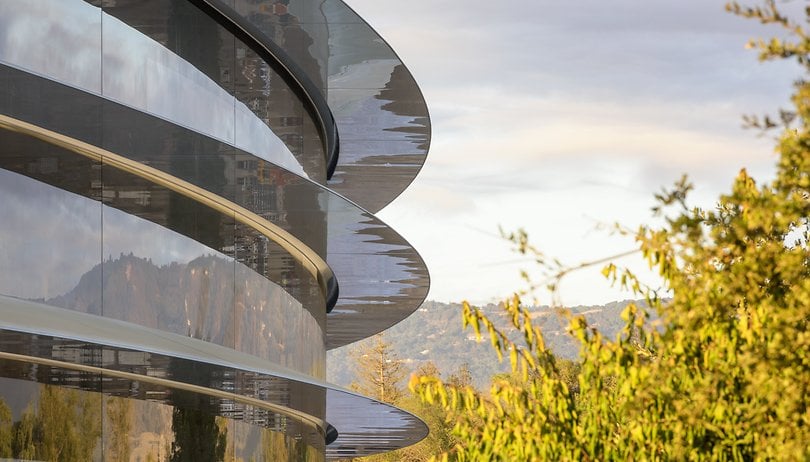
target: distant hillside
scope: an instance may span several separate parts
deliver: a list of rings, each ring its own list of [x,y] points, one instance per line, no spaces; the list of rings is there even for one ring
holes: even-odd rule
[[[443,373],[448,375],[467,362],[476,386],[486,386],[494,373],[509,371],[509,363],[499,364],[487,338],[477,344],[472,328],[463,330],[460,316],[461,305],[427,301],[413,315],[385,332],[386,341],[392,343],[400,359],[404,360],[410,369],[414,370],[426,361],[433,361]],[[538,326],[542,329],[547,344],[560,357],[572,359],[578,356],[578,348],[575,342],[564,330],[568,323],[548,307],[532,308]],[[579,306],[571,308],[575,313],[583,314],[589,322],[609,338],[614,338],[624,324],[619,316],[630,300],[598,306]],[[327,380],[347,387],[353,380],[353,362],[349,355],[351,350],[367,344],[367,340],[327,352]],[[491,304],[482,308],[497,325],[506,326],[508,322],[499,306]],[[516,331],[507,328],[507,333]]]

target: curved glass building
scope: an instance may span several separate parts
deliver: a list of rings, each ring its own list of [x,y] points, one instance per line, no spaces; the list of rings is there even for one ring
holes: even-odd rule
[[[425,298],[430,280],[423,260],[403,238],[373,215],[405,189],[422,167],[430,141],[430,123],[426,104],[411,74],[383,39],[340,0],[0,0],[0,407],[0,459],[70,461],[196,461],[321,460],[381,453],[414,443],[426,435],[426,426],[411,414],[325,383],[325,351],[378,333],[409,315]]]

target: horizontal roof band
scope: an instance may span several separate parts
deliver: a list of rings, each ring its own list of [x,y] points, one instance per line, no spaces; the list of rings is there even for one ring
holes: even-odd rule
[[[338,297],[338,283],[331,268],[319,255],[290,233],[255,213],[231,201],[169,174],[90,144],[12,117],[0,114],[0,128],[32,137],[119,170],[132,174],[168,189],[225,214],[233,214],[236,221],[252,228],[280,246],[304,266],[316,280],[326,301],[327,310],[334,306]]]

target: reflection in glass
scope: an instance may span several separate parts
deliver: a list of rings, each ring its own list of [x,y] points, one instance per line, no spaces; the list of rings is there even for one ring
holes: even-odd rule
[[[380,210],[404,190],[417,174],[425,160],[430,139],[430,124],[427,107],[415,80],[394,52],[376,32],[341,0],[327,0],[320,2],[292,0],[270,5],[258,4],[252,0],[234,0],[236,10],[247,20],[264,32],[269,39],[283,48],[314,82],[325,82],[323,92],[327,96],[340,136],[340,154],[337,167],[328,186],[374,213]]]
[[[0,60],[50,77],[76,87],[97,93],[101,93],[101,10],[85,2],[73,0],[6,0],[0,3]]]
[[[166,119],[234,145],[303,176],[307,174],[282,140],[271,129],[266,115],[258,116],[245,103],[237,101],[233,95],[234,38],[186,1],[172,3],[189,9],[195,16],[176,14],[180,21],[168,30],[175,35],[182,32],[188,43],[206,44],[201,39],[211,40],[213,45],[197,54],[213,58],[215,72],[210,72],[170,50],[165,45],[179,42],[181,38],[162,44],[83,0],[8,0],[0,3],[0,61],[109,98]],[[146,5],[139,2],[129,6],[128,11],[154,9],[154,1]],[[200,35],[194,24],[210,24],[213,34]],[[216,57],[220,46],[230,51],[230,56]],[[167,22],[162,18],[162,34],[166,34]]]
[[[86,393],[79,390],[0,378],[0,457],[28,460],[40,460],[74,462],[101,460],[100,447],[102,432],[102,395],[98,393]]]
[[[0,377],[0,458],[68,462],[104,461],[113,462],[136,460],[143,461],[157,461],[296,460],[323,461],[323,451],[280,430],[204,413],[200,408],[163,404],[156,401],[126,398],[73,388]]]
[[[50,305],[112,318],[204,340],[226,346],[322,377],[324,373],[323,332],[320,322],[282,287],[228,256],[183,235],[119,210],[0,168],[0,195],[9,199],[0,228],[0,241],[15,245],[4,245],[0,251],[0,294],[33,300],[41,300]],[[131,195],[142,202],[146,196]],[[64,245],[68,235],[71,245]]]
[[[233,237],[234,248],[218,248],[221,252],[274,281],[286,281],[285,290],[301,303],[321,325],[328,324],[328,348],[344,345],[390,326],[414,310],[427,292],[428,277],[420,258],[401,237],[372,216],[326,190],[267,162],[219,142],[164,121],[108,101],[103,101],[103,108],[93,108],[92,96],[22,72],[5,68],[15,91],[0,103],[7,112],[27,118],[32,113],[35,122],[86,140],[189,181],[244,206],[289,231],[322,256],[326,256],[341,285],[341,299],[327,321],[323,320],[323,299],[311,287],[294,285],[308,279],[287,264],[274,266],[284,261],[268,259],[267,255],[279,255],[262,237],[240,231]],[[418,106],[396,96],[405,91],[405,79],[393,76],[390,85],[378,91],[382,98],[370,98],[373,105],[406,115],[386,118],[386,141],[369,141],[359,138],[343,140],[347,160],[355,159],[357,165],[344,165],[337,176],[358,172],[375,165],[381,177],[373,181],[375,187],[386,187],[396,184],[386,175],[417,170],[421,164],[419,155],[375,156],[389,145],[402,146],[402,153],[425,144],[425,136],[410,134],[404,124],[410,117],[406,114]],[[36,162],[55,174],[37,177],[83,195],[100,198],[100,181],[94,181],[100,174],[86,163],[82,168],[71,166],[76,161],[59,160],[59,173],[48,156],[29,152],[15,161],[15,171],[25,171]],[[139,186],[117,196],[118,203],[145,218],[193,235],[199,227],[188,229],[183,220],[162,218],[168,212],[160,210],[159,193]],[[185,211],[184,199],[173,199],[173,217]],[[112,252],[106,250],[99,260],[129,254],[130,250],[120,249]],[[335,185],[363,192],[364,183],[349,183]],[[215,234],[207,232],[209,247],[218,247]],[[199,218],[188,214],[189,223],[194,224]],[[236,313],[242,307],[237,294]],[[187,262],[205,253],[199,253],[183,261]],[[13,151],[24,153],[27,148],[23,146]],[[5,137],[1,145],[12,147]],[[42,92],[39,100],[29,97]],[[49,114],[55,111],[59,114],[58,119]],[[47,112],[42,108],[47,99]],[[358,121],[366,120],[358,113]]]

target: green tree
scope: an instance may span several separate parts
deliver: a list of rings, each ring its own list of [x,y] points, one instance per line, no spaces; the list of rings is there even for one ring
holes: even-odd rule
[[[23,413],[19,422],[15,423],[13,427],[12,450],[15,457],[22,459],[56,460],[69,462],[91,460],[101,436],[101,394],[82,391],[49,385],[40,385],[36,412],[29,406]]]
[[[370,344],[365,344],[350,352],[355,362],[355,374],[358,379],[349,386],[353,390],[383,402],[393,404],[399,401],[403,395],[403,388],[401,384],[408,373],[404,364],[397,356],[391,344],[385,340],[383,334],[378,334],[373,337]]]
[[[452,436],[453,416],[440,406],[435,404],[429,404],[422,402],[415,394],[406,394],[396,403],[400,407],[422,419],[428,427],[430,433],[418,443],[395,451],[363,458],[364,461],[387,462],[421,462],[429,460],[431,456],[451,449],[457,443],[456,439]],[[421,375],[433,375],[438,376],[442,374],[434,362],[429,361],[417,367],[416,374]]]
[[[715,210],[693,209],[686,202],[691,185],[683,178],[672,190],[659,194],[656,213],[665,219],[661,227],[642,226],[634,235],[642,255],[664,280],[669,299],[664,300],[628,271],[608,263],[603,272],[613,282],[631,289],[645,299],[645,304],[631,304],[623,311],[624,329],[615,339],[606,339],[582,317],[558,307],[569,320],[569,330],[580,345],[580,366],[567,370],[545,345],[544,337],[517,295],[503,305],[505,313],[524,338],[515,344],[477,309],[464,304],[462,321],[479,335],[487,335],[498,357],[507,357],[520,380],[496,379],[487,394],[445,385],[436,377],[414,377],[409,385],[427,402],[438,402],[461,417],[454,433],[459,440],[451,456],[465,460],[810,460],[810,334],[810,251],[808,247],[810,207],[810,82],[798,81],[793,98],[794,111],[782,111],[778,120],[747,118],[750,125],[764,129],[782,126],[778,147],[779,159],[775,181],[759,186],[743,169],[734,181],[730,193],[720,197]],[[744,8],[734,3],[727,5],[732,12],[782,26],[794,39],[752,42],[764,59],[794,57],[810,71],[810,39],[801,26],[782,15],[771,0],[759,8]],[[532,254],[551,276],[546,286],[554,292],[560,279],[572,269],[561,268],[530,245],[524,232],[510,236],[521,252]],[[662,323],[652,327],[647,319],[654,310]]]

